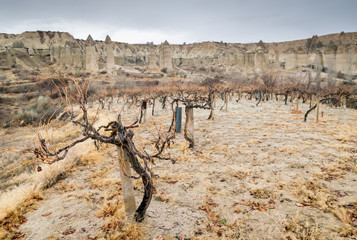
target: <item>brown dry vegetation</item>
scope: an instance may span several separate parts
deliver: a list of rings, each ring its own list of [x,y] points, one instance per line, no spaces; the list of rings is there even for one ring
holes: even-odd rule
[[[229,103],[227,112],[218,110],[224,101],[217,101],[214,120],[207,120],[210,111],[195,108],[195,149],[190,148],[182,133],[177,135],[173,144],[163,155],[177,160],[174,165],[169,161],[156,161],[156,165],[150,166],[154,174],[155,192],[144,221],[136,224],[125,217],[119,173],[118,149],[110,145],[101,144],[98,151],[91,140],[77,145],[70,152],[66,159],[50,165],[41,165],[43,171],[34,173],[28,168],[22,167],[11,177],[3,177],[10,173],[21,163],[32,161],[27,155],[6,152],[0,156],[3,166],[0,200],[0,238],[51,239],[179,239],[183,238],[202,239],[352,239],[356,237],[357,211],[357,165],[357,110],[330,107],[322,104],[319,108],[325,113],[316,124],[312,115],[304,123],[302,114],[295,111],[295,105],[285,105],[283,101],[263,101],[258,105],[244,95],[238,103],[235,95]],[[125,92],[131,96],[124,108],[123,99],[112,101],[109,93],[106,97],[104,109],[97,100],[92,103],[89,114],[92,119],[100,111],[95,126],[100,126],[116,118],[116,114],[124,110],[123,121],[126,126],[137,120],[140,106],[135,103],[143,99],[137,91]],[[157,137],[158,129],[167,129],[171,122],[172,113],[168,102],[166,109],[161,109],[161,104],[157,104],[154,117],[147,111],[147,121],[134,129],[135,135],[134,140],[139,150],[151,152]],[[52,127],[33,128],[48,139],[52,146],[62,147],[79,137],[81,131],[71,123],[52,121]],[[3,149],[32,147],[34,134],[23,128],[1,129]],[[134,187],[137,204],[141,200],[143,188],[140,180],[134,180]],[[308,104],[300,104],[299,108],[303,113],[309,109]],[[157,92],[168,94],[170,90],[163,88]],[[155,97],[155,92],[148,92],[146,98]],[[199,89],[186,88],[187,92]]]

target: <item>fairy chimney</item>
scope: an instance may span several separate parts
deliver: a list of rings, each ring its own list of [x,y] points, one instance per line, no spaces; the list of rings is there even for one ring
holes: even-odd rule
[[[172,56],[172,51],[168,42],[166,40],[165,42],[161,44],[160,49],[160,67],[162,68],[166,68],[168,72],[172,72],[173,71]]]
[[[150,51],[149,55],[148,56],[148,67],[149,69],[153,69],[157,68],[157,59],[156,55],[154,51]]]
[[[114,74],[115,70],[114,53],[114,47],[110,37],[107,34],[105,41],[106,48],[107,64],[107,73],[110,74]]]
[[[85,44],[86,46],[86,71],[92,73],[96,73],[98,68],[97,59],[97,54],[95,46],[95,43],[90,34],[87,39]]]

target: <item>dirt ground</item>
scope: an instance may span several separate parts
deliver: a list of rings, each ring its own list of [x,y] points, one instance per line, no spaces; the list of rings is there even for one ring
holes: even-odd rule
[[[23,214],[26,220],[18,229],[25,239],[227,239],[356,239],[357,219],[357,110],[321,106],[322,116],[319,123],[315,123],[315,112],[310,113],[307,123],[303,122],[303,114],[293,114],[294,107],[275,101],[263,102],[257,107],[255,101],[243,99],[239,102],[231,101],[227,111],[219,111],[222,102],[217,102],[214,120],[207,120],[210,111],[194,109],[196,147],[190,150],[181,133],[176,136],[175,144],[165,153],[178,161],[174,164],[169,161],[157,161],[153,168],[155,175],[154,183],[156,191],[143,223],[134,223],[125,217],[122,200],[117,151],[113,146],[103,146],[97,152],[91,142],[72,150],[82,153],[73,166],[57,177],[55,182],[45,189],[35,208]],[[171,111],[167,110],[157,110],[155,117],[148,113],[147,121],[135,130],[134,141],[140,149],[151,150],[153,140],[159,127],[165,128],[170,122]],[[113,119],[120,108],[113,106],[111,110],[103,110],[101,122]],[[134,180],[134,186],[137,204],[141,201],[143,187],[140,180]],[[124,120],[130,123],[138,111],[130,110]],[[300,110],[304,113],[309,107],[301,103]],[[61,131],[66,131],[65,125]]]

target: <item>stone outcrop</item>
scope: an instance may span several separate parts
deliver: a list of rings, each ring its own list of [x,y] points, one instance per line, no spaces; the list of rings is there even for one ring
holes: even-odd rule
[[[106,57],[107,73],[111,75],[113,75],[115,72],[114,52],[113,44],[110,37],[107,34],[105,41],[106,53]]]
[[[154,51],[151,51],[148,55],[148,68],[151,69],[156,69],[158,67],[157,62],[157,57]]]
[[[165,68],[168,71],[166,72],[171,72],[173,71],[172,56],[172,51],[168,42],[166,41],[160,45],[160,66],[161,68]]]
[[[86,41],[85,46],[86,44],[85,50],[86,48],[86,71],[94,74],[96,73],[98,68],[97,55],[95,44],[95,43],[91,35],[89,35]]]
[[[26,32],[18,35],[8,34],[0,34],[0,53],[2,53],[2,58],[7,58],[6,62],[10,62],[10,65],[0,65],[0,67],[7,68],[9,67],[16,68],[20,67],[24,69],[31,69],[51,66],[59,70],[64,70],[68,71],[84,69],[85,63],[85,55],[83,49],[79,41],[73,38],[73,36],[67,33],[57,32],[46,32],[39,31],[35,32]]]
[[[266,43],[262,42],[246,44],[237,43],[207,42],[179,45],[166,42],[159,45],[149,44],[130,44],[111,41],[109,37],[104,41],[94,41],[90,35],[86,41],[76,39],[68,33],[54,32],[38,32],[26,32],[18,35],[10,34],[0,34],[0,69],[22,68],[27,69],[38,69],[50,67],[57,70],[74,72],[79,71],[96,72],[105,71],[110,74],[114,73],[117,66],[146,67],[150,69],[166,68],[168,72],[178,69],[211,69],[220,68],[228,70],[232,69],[246,71],[257,69],[276,69],[290,71],[300,71],[305,68],[317,64],[328,69],[350,75],[357,75],[357,33],[345,33],[317,36],[307,39],[275,43]]]

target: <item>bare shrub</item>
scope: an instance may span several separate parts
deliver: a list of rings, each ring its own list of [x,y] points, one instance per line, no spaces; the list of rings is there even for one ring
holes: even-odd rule
[[[60,109],[55,107],[50,103],[50,99],[48,97],[40,96],[37,101],[36,103],[35,103],[27,109],[21,110],[14,116],[14,119],[21,122],[23,124],[28,124],[39,123],[40,121],[45,122],[47,122],[56,117],[61,113]]]

